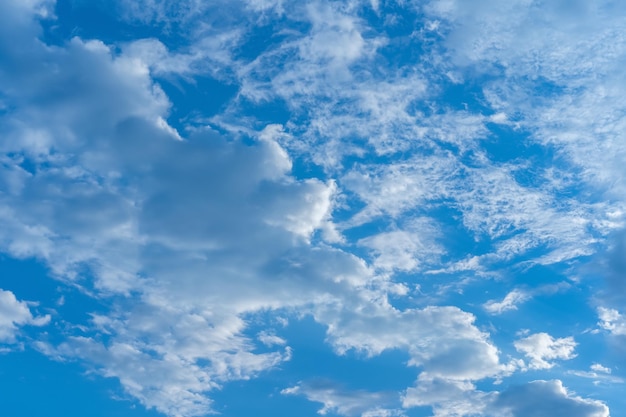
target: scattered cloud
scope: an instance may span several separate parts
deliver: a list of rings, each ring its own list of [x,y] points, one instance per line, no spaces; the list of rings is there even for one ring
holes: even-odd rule
[[[518,305],[528,301],[532,296],[526,292],[519,290],[515,289],[510,292],[506,295],[502,301],[498,302],[494,300],[489,301],[483,305],[486,311],[492,314],[500,314],[507,311],[513,310],[517,310]]]
[[[288,320],[310,316],[324,328],[327,345],[337,354],[369,357],[396,350],[404,352],[417,381],[400,394],[349,388],[331,382],[301,382],[281,391],[323,404],[320,412],[369,417],[401,415],[400,407],[431,407],[435,416],[539,416],[608,417],[607,405],[569,393],[558,380],[528,382],[488,392],[478,381],[504,383],[511,374],[532,369],[550,372],[558,360],[571,360],[580,341],[534,332],[511,343],[529,364],[507,363],[479,313],[463,311],[481,304],[496,331],[529,299],[561,290],[541,282],[507,286],[502,299],[476,300],[456,282],[483,285],[493,295],[493,283],[472,281],[474,276],[495,276],[520,267],[553,266],[554,275],[573,270],[599,252],[608,251],[608,283],[619,299],[623,294],[624,238],[610,239],[625,226],[624,116],[624,12],[616,2],[511,2],[442,0],[390,3],[371,0],[292,2],[281,0],[200,1],[116,0],[114,14],[132,28],[150,27],[150,31],[119,37],[114,26],[106,40],[62,36],[52,0],[7,0],[0,9],[0,105],[0,151],[0,253],[44,263],[53,278],[102,303],[105,311],[87,312],[88,324],[60,326],[54,337],[33,341],[34,348],[56,360],[77,360],[95,374],[118,380],[125,391],[146,406],[169,416],[199,416],[214,411],[212,393],[232,381],[257,377],[292,359],[289,337],[258,324],[264,314]],[[7,290],[0,290],[0,343],[15,344],[25,326],[43,326],[51,320]],[[597,308],[598,327],[615,336],[626,336],[626,318],[612,303]],[[616,365],[608,363],[568,374],[610,382],[622,382]],[[208,80],[207,96],[189,98],[183,84],[202,90],[200,79]],[[204,114],[206,101],[224,101],[217,114]],[[57,298],[56,309],[68,309],[70,296]],[[233,96],[219,98],[218,86],[232,88]],[[457,288],[456,294],[442,294],[441,288]]]
[[[626,318],[617,310],[603,307],[599,307],[597,311],[599,319],[598,325],[603,329],[609,332],[613,335],[618,336],[622,336],[626,335]]]
[[[16,343],[20,331],[20,327],[28,325],[33,326],[44,326],[48,324],[51,318],[49,315],[39,316],[33,316],[28,302],[18,300],[12,292],[0,289],[0,343],[7,344]]]
[[[403,407],[408,408],[423,406],[431,406],[432,408],[434,417],[481,416],[485,413],[487,407],[494,399],[495,393],[488,393],[482,392],[476,389],[475,385],[467,381],[458,381],[420,376],[415,387],[408,388],[403,398]]]
[[[561,359],[562,360],[570,360],[577,356],[574,351],[577,344],[572,337],[558,338],[554,338],[550,335],[546,333],[537,333],[514,342],[515,348],[520,352],[524,353],[529,360],[528,369],[551,369],[555,364],[549,360]]]
[[[390,407],[398,406],[398,399],[396,394],[391,392],[371,392],[363,390],[347,390],[329,381],[323,381],[319,380],[306,383],[301,383],[295,386],[281,390],[281,394],[286,395],[300,395],[304,396],[311,401],[324,404],[318,413],[324,415],[331,413],[349,417],[353,416],[370,417],[384,417],[399,416],[403,415],[398,408],[389,408]]]
[[[545,381],[540,380],[531,382],[525,385],[513,386],[500,393],[493,405],[494,415],[509,415],[513,417],[538,417],[556,414],[579,417],[609,417],[609,408],[600,401],[586,399],[570,394],[559,380]]]
[[[604,366],[598,363],[595,363],[590,366],[590,370],[601,373],[609,374],[612,372],[611,369]]]
[[[601,383],[618,384],[624,383],[624,379],[617,377],[611,375],[612,369],[597,363],[595,363],[590,366],[590,370],[586,371],[582,371],[574,370],[568,371],[568,373],[576,376],[584,378],[593,379],[596,385]]]

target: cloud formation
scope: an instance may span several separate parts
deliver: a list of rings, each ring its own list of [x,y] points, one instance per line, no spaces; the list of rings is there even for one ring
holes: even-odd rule
[[[554,338],[550,335],[546,333],[537,333],[518,340],[514,342],[515,348],[520,352],[524,353],[526,357],[530,360],[528,367],[531,369],[548,369],[554,366],[554,363],[548,361],[556,359],[567,360],[574,358],[576,355],[574,351],[577,344],[572,337],[560,338]]]
[[[499,395],[494,405],[502,413],[506,413],[513,417],[540,417],[552,415],[564,415],[580,417],[609,417],[609,411],[607,406],[598,401],[586,400],[568,393],[559,380],[545,381],[540,380],[531,382],[525,385],[511,387]]]
[[[323,328],[325,347],[338,355],[366,359],[392,352],[402,353],[416,383],[398,393],[346,389],[334,382],[289,381],[281,390],[323,404],[322,413],[371,416],[402,415],[401,408],[430,407],[436,416],[542,416],[551,413],[584,417],[609,416],[606,404],[569,393],[560,381],[527,381],[509,387],[507,377],[528,378],[527,370],[554,372],[556,361],[573,359],[582,337],[554,337],[537,327],[548,314],[567,335],[572,329],[548,306],[531,314],[532,334],[514,341],[520,306],[538,295],[553,296],[570,285],[590,299],[592,289],[580,283],[578,266],[610,246],[606,239],[624,226],[623,111],[623,11],[611,3],[556,3],[434,0],[429,2],[319,1],[308,4],[279,0],[230,2],[119,0],[114,3],[124,25],[151,28],[150,37],[121,35],[127,26],[112,29],[106,39],[63,36],[53,1],[8,0],[0,8],[0,148],[0,251],[10,257],[41,261],[58,283],[100,303],[101,310],[82,311],[84,323],[59,315],[56,334],[33,338],[32,347],[56,360],[75,360],[96,374],[117,380],[128,395],[168,416],[198,416],[215,411],[214,393],[229,383],[264,376],[294,359],[293,343],[275,324],[311,317]],[[15,343],[25,325],[44,326],[51,316],[37,316],[8,289],[0,291],[0,343]],[[609,304],[597,307],[597,326],[614,336],[626,335],[623,313]],[[619,240],[609,252],[614,288],[621,282],[623,242]],[[618,367],[603,360],[589,369],[597,375]],[[207,96],[195,101],[204,81],[210,80]],[[233,88],[232,96],[219,97],[219,87]],[[218,110],[206,111],[206,101],[221,102]],[[513,358],[512,349],[524,355],[527,365]]]
[[[27,325],[36,326],[44,326],[49,323],[51,318],[49,315],[39,316],[34,317],[27,302],[18,300],[12,292],[0,289],[0,343],[5,344],[10,344],[15,343],[19,334],[20,327]]]

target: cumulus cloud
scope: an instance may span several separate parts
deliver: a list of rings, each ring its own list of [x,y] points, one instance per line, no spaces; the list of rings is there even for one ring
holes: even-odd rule
[[[476,389],[475,385],[467,381],[454,381],[437,378],[431,378],[427,376],[420,376],[415,386],[407,389],[403,398],[403,407],[408,408],[423,406],[431,406],[435,417],[455,417],[479,415],[484,415],[485,409],[493,400],[495,393],[490,393],[482,392]]]
[[[441,307],[433,306],[422,309],[410,309],[399,311],[388,306],[364,305],[357,305],[354,311],[334,311],[322,306],[315,313],[315,317],[329,326],[327,334],[328,340],[340,354],[352,349],[364,352],[369,355],[376,355],[388,349],[400,348],[408,350],[411,357],[409,365],[420,367],[423,373],[433,377],[455,380],[476,380],[488,377],[494,377],[506,371],[506,366],[500,363],[498,349],[490,342],[488,334],[479,330],[474,324],[475,316],[456,307]]]
[[[349,254],[323,245],[313,247],[308,243],[318,229],[327,225],[334,185],[314,179],[298,180],[290,175],[291,159],[271,134],[257,132],[247,145],[242,138],[225,136],[201,127],[183,140],[166,122],[170,102],[150,76],[149,65],[138,55],[119,54],[100,42],[75,38],[63,46],[49,47],[36,39],[34,30],[20,50],[21,58],[13,69],[3,72],[0,85],[12,109],[2,116],[2,131],[16,140],[2,142],[3,159],[1,177],[10,192],[0,195],[1,249],[16,257],[35,257],[47,263],[58,279],[71,282],[97,298],[112,297],[113,311],[94,317],[87,335],[65,335],[68,340],[57,345],[40,342],[37,348],[55,358],[80,359],[104,376],[117,378],[127,392],[149,407],[170,415],[201,415],[211,410],[207,392],[230,380],[249,378],[291,357],[289,348],[280,346],[270,353],[257,353],[254,340],[243,335],[248,323],[241,316],[261,310],[301,306],[333,299],[366,282],[371,274],[363,261]],[[6,338],[12,337],[13,323],[25,324],[34,319],[24,313],[6,323]],[[47,61],[59,71],[37,70],[39,61]],[[16,54],[16,47],[4,42],[2,54]]]
[[[555,364],[549,361],[554,359],[569,360],[577,356],[575,352],[575,348],[577,344],[572,337],[558,338],[554,338],[550,335],[546,333],[537,333],[514,342],[515,348],[520,352],[524,353],[526,357],[530,360],[528,367],[531,369],[551,369]]]
[[[600,320],[598,324],[602,329],[606,330],[612,334],[616,336],[622,336],[626,335],[626,317],[617,310],[603,307],[599,307],[597,311]]]
[[[611,59],[624,51],[619,14],[607,3],[604,8],[575,2],[574,17],[561,6],[524,1],[492,2],[429,1],[405,19],[416,27],[400,28],[391,14],[371,25],[364,16],[363,3],[382,16],[380,2],[315,2],[305,6],[283,1],[208,2],[196,1],[117,1],[127,20],[192,28],[182,48],[150,38],[114,45],[78,38],[47,45],[37,20],[51,16],[51,2],[13,0],[0,4],[0,60],[10,63],[0,74],[0,135],[11,139],[0,142],[0,250],[18,258],[36,258],[47,264],[55,278],[71,283],[112,308],[94,315],[81,334],[66,331],[63,342],[37,342],[38,349],[54,358],[77,359],[101,375],[118,379],[125,390],[146,406],[172,416],[204,415],[212,410],[211,392],[231,381],[252,378],[292,358],[288,340],[270,331],[251,330],[252,316],[262,311],[311,316],[325,327],[327,341],[339,355],[356,351],[371,356],[397,348],[406,351],[418,377],[401,399],[405,407],[431,406],[437,416],[489,415],[542,416],[551,410],[574,416],[608,416],[606,405],[570,395],[559,381],[538,381],[497,392],[478,391],[476,380],[505,378],[515,367],[502,362],[498,348],[473,314],[444,303],[417,309],[408,298],[392,305],[390,296],[406,296],[408,283],[419,285],[427,268],[442,286],[470,271],[483,272],[490,267],[564,263],[594,253],[599,242],[623,221],[623,117],[620,66]],[[221,114],[178,131],[168,122],[172,104],[156,80],[160,77],[191,79],[198,74],[228,81],[239,90]],[[344,390],[333,385],[302,383],[284,390],[323,404],[322,412],[385,417],[397,413],[388,393]],[[555,362],[575,357],[575,340],[536,333],[513,343],[529,359],[528,369],[550,370]],[[45,323],[9,292],[1,292],[7,308],[0,338],[14,341],[20,325]],[[518,288],[482,307],[493,316],[516,309],[538,291]],[[464,76],[490,79],[481,89],[458,99],[481,103],[436,103],[464,82]],[[626,334],[623,317],[617,309],[599,308],[599,326],[615,335]],[[280,108],[280,125],[248,116],[246,108]],[[494,138],[494,123],[512,139],[504,145]],[[270,42],[253,45],[257,28]],[[319,176],[297,168],[311,162]],[[545,153],[556,155],[546,164],[536,161]],[[597,84],[599,78],[609,80],[615,91]],[[526,161],[518,159],[534,151],[529,144],[542,147]],[[406,56],[406,62],[395,62],[393,56]]]
[[[545,381],[539,380],[520,385],[513,385],[499,392],[485,392],[478,390],[470,383],[453,382],[434,379],[420,378],[417,383],[415,388],[408,388],[404,400],[404,407],[427,406],[431,405],[434,417],[467,417],[471,416],[490,417],[540,417],[558,415],[562,415],[582,417],[609,417],[609,408],[600,401],[582,398],[574,395],[567,391],[560,380]]]
[[[507,415],[513,417],[540,417],[558,415],[563,415],[579,417],[609,417],[609,408],[600,401],[586,399],[570,394],[559,380],[551,381],[534,381],[524,385],[510,387],[498,395],[497,399],[494,403],[494,415]]]
[[[17,299],[14,294],[10,291],[0,289],[0,343],[10,344],[16,342],[18,336],[20,331],[20,327],[28,325],[35,326],[43,326],[49,323],[51,317],[49,315],[41,316],[33,316],[28,303]]]

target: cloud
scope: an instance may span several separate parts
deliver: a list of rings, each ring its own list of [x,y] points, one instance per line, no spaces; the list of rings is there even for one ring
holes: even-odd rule
[[[602,307],[598,307],[597,313],[600,320],[597,324],[603,329],[609,331],[612,335],[619,336],[626,336],[626,318],[617,310],[609,308]]]
[[[496,113],[517,114],[517,125],[529,133],[529,140],[553,150],[559,161],[554,170],[564,173],[579,172],[574,181],[595,189],[599,187],[617,195],[623,188],[623,168],[620,164],[624,150],[623,144],[618,140],[624,103],[621,84],[622,74],[619,70],[626,45],[620,25],[625,12],[613,2],[605,1],[594,3],[576,2],[566,6],[561,2],[538,4],[522,0],[502,4],[488,0],[476,2],[471,9],[459,1],[436,1],[429,2],[425,9],[430,18],[438,21],[444,38],[445,50],[436,52],[451,58],[452,66],[470,67],[485,73],[498,74],[494,82],[485,84],[483,92],[491,107]],[[593,218],[606,218],[606,214],[599,214]],[[599,208],[608,211],[617,208]]]
[[[497,349],[473,324],[474,317],[454,307],[436,307],[402,312],[387,305],[385,277],[376,277],[363,260],[326,244],[315,235],[328,228],[336,184],[313,179],[298,180],[291,173],[292,161],[278,141],[284,135],[274,127],[248,134],[252,143],[202,127],[189,131],[183,141],[166,122],[170,103],[151,76],[151,67],[167,53],[156,43],[129,45],[118,54],[102,42],[75,39],[63,47],[48,48],[33,39],[27,59],[34,63],[44,58],[62,69],[63,78],[29,69],[31,78],[42,81],[30,90],[20,72],[14,72],[11,86],[25,86],[20,94],[9,89],[9,99],[24,101],[7,115],[5,128],[22,140],[12,144],[14,156],[5,163],[5,178],[12,178],[13,194],[3,197],[5,233],[0,238],[4,249],[18,257],[36,256],[49,264],[56,277],[87,288],[95,297],[113,297],[113,309],[105,315],[95,315],[86,334],[68,334],[62,344],[39,344],[39,349],[55,358],[78,359],[103,376],[117,378],[128,394],[168,415],[200,415],[211,410],[210,391],[229,381],[250,378],[290,358],[289,346],[275,345],[269,353],[258,353],[253,339],[245,335],[247,323],[243,317],[259,311],[298,308],[301,315],[309,310],[320,323],[328,326],[328,340],[340,353],[354,348],[372,355],[394,348],[410,350],[412,364],[433,375],[453,379],[477,379],[501,373]],[[327,61],[341,69],[364,57],[368,47],[365,41],[347,48],[319,43],[337,31],[344,31],[349,41],[361,37],[356,19],[313,8],[309,13],[314,22],[313,44],[305,40],[299,47],[302,63]],[[88,72],[79,88],[69,88],[78,71]],[[472,361],[456,361],[462,355],[470,355]],[[24,169],[24,160],[36,168]],[[388,337],[380,337],[383,326]],[[55,94],[49,86],[61,89]]]
[[[96,185],[77,185],[65,176],[42,171],[27,180],[23,188],[32,198],[43,199],[52,186],[63,189],[63,196],[55,193],[54,203],[36,220],[47,233],[44,250],[34,253],[54,265],[60,279],[70,279],[81,285],[90,285],[78,272],[87,265],[94,277],[96,297],[114,294],[119,300],[120,312],[110,311],[107,318],[95,319],[92,338],[71,338],[59,347],[47,349],[56,357],[80,358],[104,376],[117,377],[127,392],[149,406],[169,415],[200,415],[206,413],[210,404],[204,393],[232,379],[246,379],[289,358],[288,350],[266,354],[254,353],[255,344],[242,334],[247,324],[238,316],[264,309],[284,308],[314,303],[332,293],[341,294],[368,277],[368,270],[359,259],[329,247],[310,248],[306,241],[323,219],[332,187],[318,181],[297,181],[285,175],[291,164],[274,142],[263,141],[251,146],[204,134],[181,143],[143,122],[134,121],[120,130],[127,140],[151,134],[163,143],[149,161],[150,170],[144,175],[141,158],[132,168],[119,162],[126,178],[132,178],[132,188],[98,185],[95,180],[108,181],[93,172],[86,175]],[[27,224],[36,216],[15,196],[10,205],[22,208],[17,219]],[[101,215],[97,224],[85,221],[96,204]],[[18,235],[4,236],[16,254]],[[69,205],[73,209],[71,219],[63,216]],[[58,256],[62,250],[74,255],[70,258]],[[102,343],[96,334],[111,335]],[[18,242],[32,251],[38,247]],[[66,236],[60,245],[57,236]]]
[[[577,356],[574,351],[577,344],[572,337],[560,338],[554,338],[546,333],[537,333],[514,342],[515,348],[520,352],[524,353],[530,361],[528,367],[531,369],[551,369],[556,364],[548,361],[553,359],[570,360]]]
[[[566,282],[560,282],[562,283],[544,285],[529,289],[523,289],[517,288],[512,290],[506,295],[502,301],[490,300],[483,304],[483,308],[489,313],[494,315],[498,315],[508,311],[513,311],[518,309],[518,306],[539,295],[551,295],[555,293],[569,289],[572,286]]]
[[[18,300],[12,292],[0,289],[0,343],[7,344],[15,343],[20,331],[20,327],[28,325],[35,326],[44,326],[48,324],[51,318],[49,315],[34,317],[27,302]]]
[[[37,258],[48,265],[53,276],[110,305],[110,310],[96,314],[82,331],[67,330],[59,343],[41,341],[35,346],[55,359],[79,360],[93,372],[119,380],[125,391],[149,407],[171,416],[202,415],[212,411],[211,392],[231,381],[252,378],[292,358],[288,339],[251,327],[257,314],[311,315],[326,328],[326,340],[339,355],[357,351],[369,356],[396,349],[407,351],[418,380],[403,395],[404,407],[431,406],[437,416],[485,415],[544,416],[551,407],[573,416],[609,415],[605,405],[569,395],[558,381],[538,381],[499,392],[478,391],[476,382],[487,378],[502,379],[514,371],[472,313],[445,303],[416,309],[404,295],[424,279],[420,272],[439,272],[437,286],[468,275],[522,264],[565,264],[593,253],[602,240],[623,221],[623,113],[620,67],[613,58],[623,50],[619,13],[577,2],[573,16],[557,5],[528,3],[432,1],[406,17],[407,28],[395,27],[392,18],[368,23],[362,2],[318,2],[303,6],[281,1],[214,2],[118,1],[128,20],[181,28],[183,46],[147,39],[111,45],[78,38],[46,45],[38,22],[53,3],[9,1],[0,5],[0,60],[10,63],[0,76],[0,134],[13,140],[0,142],[0,250],[18,258]],[[199,74],[216,78],[239,89],[222,113],[177,130],[168,122],[172,105],[156,77],[190,80]],[[324,404],[324,412],[368,416],[395,414],[386,393],[344,390],[333,385],[305,383],[284,390]],[[575,340],[537,333],[513,343],[530,361],[528,368],[546,370],[575,356]],[[491,315],[512,311],[540,290],[525,287],[482,305]],[[14,340],[20,325],[40,323],[13,296],[5,340]],[[599,308],[600,327],[616,335],[624,334],[620,311]],[[479,81],[481,88],[443,104],[443,96]],[[280,108],[282,124],[267,124],[263,106]],[[511,146],[511,157],[494,155],[498,146]],[[301,165],[313,164],[320,175],[310,175]],[[606,89],[594,79],[596,72],[609,83]],[[268,42],[254,44],[257,29]],[[429,37],[438,37],[445,47],[434,46]]]
[[[513,385],[499,392],[484,392],[476,389],[475,385],[465,382],[456,382],[425,378],[420,378],[417,382],[416,387],[408,389],[404,397],[404,407],[432,406],[433,417],[467,417],[471,416],[490,417],[544,417],[556,415],[563,415],[581,417],[609,417],[609,408],[603,403],[596,400],[585,399],[570,394],[559,380],[545,381],[534,381],[520,385]]]
[[[534,381],[524,385],[513,386],[499,394],[497,399],[494,403],[494,415],[507,415],[513,417],[544,417],[558,415],[577,417],[609,417],[609,408],[600,401],[584,399],[570,394],[563,386],[561,380],[552,381]]]
[[[593,371],[602,373],[609,374],[612,372],[611,369],[604,366],[598,363],[595,363],[591,365],[590,369]]]
[[[483,415],[486,408],[493,400],[495,393],[487,393],[477,390],[474,384],[466,381],[456,381],[420,376],[415,386],[407,389],[403,398],[403,407],[408,408],[423,406],[431,406],[432,408],[434,417],[453,417]]]
[[[373,265],[377,268],[388,271],[394,270],[407,271],[416,270],[424,264],[430,264],[435,263],[444,250],[436,241],[438,233],[434,219],[422,218],[424,219],[413,219],[400,230],[393,230],[369,236],[358,241],[357,245],[365,247],[371,252],[374,258]]]
[[[491,314],[500,314],[506,311],[517,310],[518,305],[525,302],[531,298],[530,294],[526,292],[516,289],[508,293],[502,301],[498,302],[494,300],[489,301],[483,305],[484,309]]]
[[[20,55],[14,67],[2,73],[0,86],[10,106],[2,116],[0,130],[16,140],[2,142],[3,157],[0,175],[9,192],[0,195],[0,249],[15,257],[35,257],[47,264],[54,276],[113,306],[106,314],[99,314],[78,334],[69,329],[58,344],[41,341],[37,348],[56,359],[79,360],[96,373],[118,379],[125,391],[149,407],[169,415],[202,415],[212,410],[208,392],[231,380],[248,379],[290,358],[290,348],[280,345],[268,353],[258,353],[255,341],[244,334],[249,323],[242,317],[266,309],[284,309],[334,301],[367,282],[372,276],[362,259],[325,245],[315,234],[328,226],[334,183],[311,179],[299,180],[291,175],[291,160],[270,129],[245,138],[221,135],[206,127],[189,132],[184,139],[166,122],[170,102],[150,76],[150,65],[140,53],[120,53],[98,41],[86,41],[76,38],[61,46],[48,46],[37,39],[34,20],[21,46],[3,42],[2,55]],[[6,323],[5,338],[13,338],[13,324],[36,323],[23,313]],[[59,71],[47,71],[36,63],[47,62]]]
[[[619,377],[611,376],[612,369],[604,366],[598,363],[595,363],[590,366],[590,371],[580,371],[574,370],[568,371],[568,375],[569,374],[585,378],[593,379],[596,385],[602,382],[613,384],[619,384],[624,383],[623,379]]]
[[[342,354],[352,349],[363,352],[370,356],[379,354],[385,350],[398,348],[408,350],[411,357],[409,365],[419,367],[421,371],[433,377],[455,380],[477,380],[488,377],[494,377],[506,371],[506,366],[499,362],[498,349],[489,341],[488,334],[481,331],[473,325],[475,318],[472,314],[463,311],[456,307],[444,307],[432,306],[422,309],[410,309],[399,311],[389,306],[368,303],[354,305],[351,310],[334,311],[329,307],[322,306],[316,310],[315,316],[320,322],[328,324],[327,339],[334,347],[338,353]]]
[[[398,399],[396,394],[389,392],[371,392],[363,390],[347,390],[329,381],[324,381],[318,380],[305,383],[281,390],[281,394],[286,395],[301,395],[314,402],[322,403],[324,407],[317,411],[319,414],[324,415],[331,413],[347,416],[378,417],[388,417],[401,415],[400,410],[388,407],[398,406]]]

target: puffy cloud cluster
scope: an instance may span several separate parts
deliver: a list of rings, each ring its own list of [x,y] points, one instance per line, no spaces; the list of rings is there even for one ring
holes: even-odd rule
[[[1,55],[15,66],[3,72],[0,83],[6,108],[0,127],[5,138],[0,176],[5,191],[0,196],[1,250],[17,257],[36,257],[47,263],[58,280],[71,282],[97,298],[109,298],[114,307],[106,316],[94,315],[88,334],[70,335],[59,346],[40,341],[37,348],[53,357],[80,358],[104,376],[118,378],[125,390],[145,404],[169,415],[201,415],[209,411],[210,401],[204,394],[228,380],[248,378],[289,358],[289,347],[267,353],[257,353],[254,341],[242,334],[247,327],[242,315],[256,311],[300,306],[344,292],[365,282],[371,274],[359,258],[323,245],[312,247],[308,242],[318,229],[326,227],[335,185],[314,179],[298,180],[290,175],[291,160],[272,135],[274,127],[251,138],[254,143],[246,144],[244,138],[226,137],[203,127],[189,133],[184,140],[166,121],[170,102],[151,77],[149,65],[136,54],[119,54],[100,42],[74,38],[64,46],[48,46],[37,39],[38,25],[33,14],[30,21],[14,31],[25,39],[21,45],[12,44],[3,33]],[[13,340],[16,324],[42,324],[8,293],[1,293],[8,303],[2,339]],[[2,15],[27,16],[11,2],[2,4]],[[39,67],[42,61],[55,71]]]

